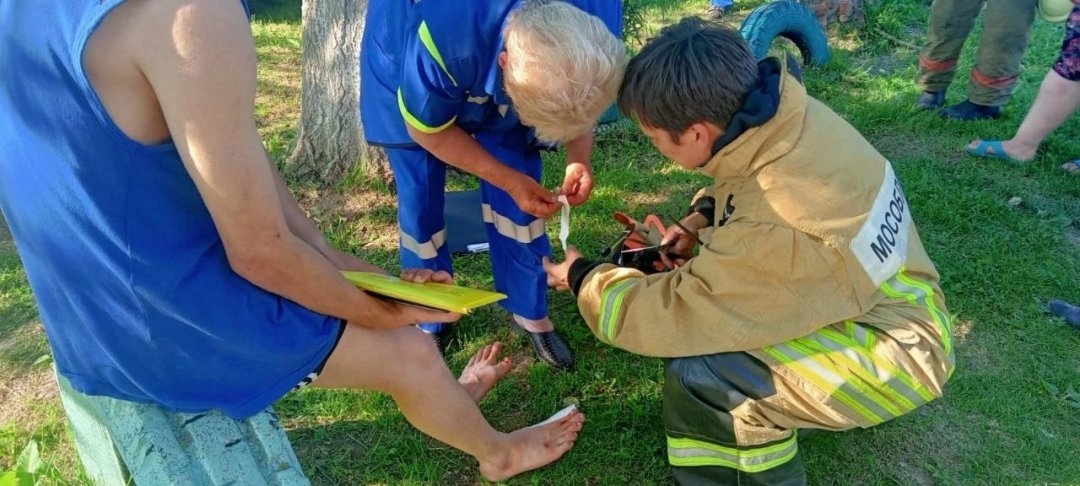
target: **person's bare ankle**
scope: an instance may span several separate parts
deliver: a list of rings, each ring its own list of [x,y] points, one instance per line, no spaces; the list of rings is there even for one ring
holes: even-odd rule
[[[530,319],[514,314],[513,317],[514,321],[520,326],[527,331],[536,333],[537,332],[549,332],[554,330],[554,325],[548,316],[541,319]]]
[[[1034,158],[1038,147],[1037,145],[1032,145],[1021,140],[1015,139],[1002,141],[1002,147],[1011,158],[1017,160],[1026,162]]]
[[[551,423],[520,429],[509,434],[509,444],[500,448],[484,458],[477,457],[480,463],[480,473],[490,481],[499,481],[507,479],[521,473],[543,467],[558,460],[573,447],[584,422],[584,415],[575,411],[568,416]]]
[[[508,441],[499,447],[493,449],[492,453],[484,457],[476,457],[479,463],[479,469],[482,475],[487,479],[491,481],[497,481],[512,477],[513,455],[514,446],[513,441]],[[508,437],[510,434],[503,434]]]

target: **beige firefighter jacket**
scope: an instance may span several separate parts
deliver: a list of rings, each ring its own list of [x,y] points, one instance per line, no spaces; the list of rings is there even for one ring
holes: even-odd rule
[[[583,278],[577,297],[580,313],[599,339],[634,353],[660,357],[678,357],[758,349],[806,335],[831,324],[850,320],[886,329],[902,329],[910,324],[933,325],[912,299],[886,295],[889,280],[905,276],[918,281],[929,297],[931,307],[942,316],[947,312],[938,285],[939,276],[923,248],[915,228],[907,200],[889,162],[841,117],[810,96],[796,79],[785,73],[778,112],[766,124],[750,129],[721,149],[700,171],[713,177],[715,184],[704,191],[716,199],[716,228],[701,233],[705,242],[698,255],[676,270],[647,276],[636,270],[602,263]],[[729,197],[734,209],[724,222],[724,206]]]

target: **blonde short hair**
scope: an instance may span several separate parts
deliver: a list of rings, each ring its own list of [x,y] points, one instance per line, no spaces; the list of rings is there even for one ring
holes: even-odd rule
[[[608,29],[600,19],[562,1],[528,0],[509,18],[504,34],[507,60],[504,70],[504,87],[524,125],[534,127],[539,138],[550,141],[565,142],[589,133],[600,116],[615,100],[628,58],[624,45]]]

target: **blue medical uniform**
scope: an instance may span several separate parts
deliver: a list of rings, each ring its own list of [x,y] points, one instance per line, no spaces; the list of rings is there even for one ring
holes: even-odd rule
[[[504,50],[502,33],[508,16],[523,0],[386,0],[369,4],[361,55],[361,117],[368,143],[386,148],[398,191],[401,261],[403,268],[423,268],[452,271],[443,214],[446,165],[414,142],[406,130],[406,123],[423,132],[435,133],[454,125],[460,126],[501,162],[539,181],[541,176],[540,143],[531,129],[522,125],[504,89],[497,56]],[[496,290],[509,295],[502,305],[512,313],[535,320],[547,316],[546,277],[540,259],[551,252],[543,221],[521,210],[507,192],[481,180],[484,219],[487,225]],[[622,4],[620,0],[574,0],[569,3],[601,18],[614,34],[621,37]],[[439,332],[440,324],[422,325],[425,330]]]

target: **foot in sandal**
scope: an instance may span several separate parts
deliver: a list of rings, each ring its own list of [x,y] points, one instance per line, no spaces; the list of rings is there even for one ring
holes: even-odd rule
[[[976,156],[1001,159],[1007,160],[1014,163],[1022,163],[1027,162],[1034,158],[1035,154],[1035,148],[1024,146],[1011,140],[998,141],[990,140],[975,140],[966,146],[965,150],[969,153]]]

